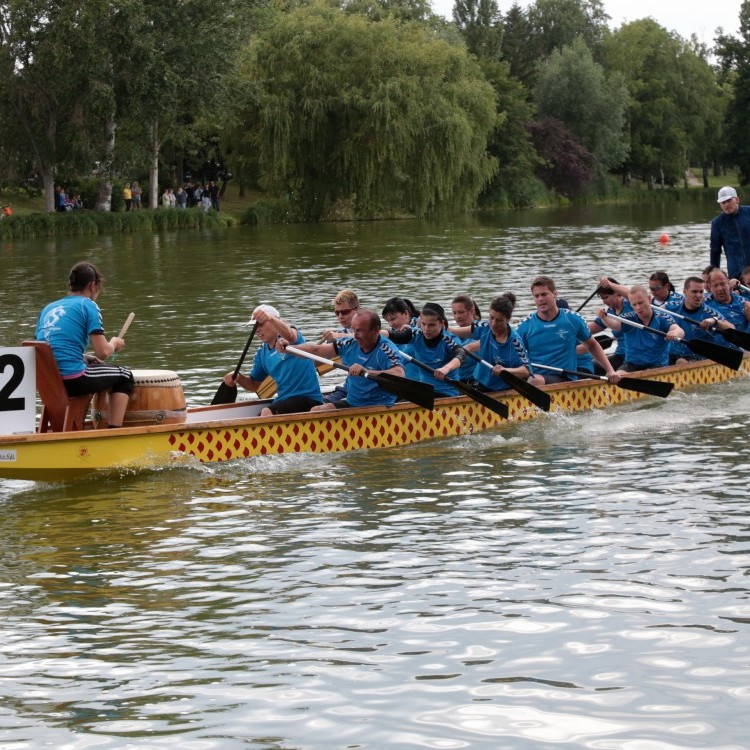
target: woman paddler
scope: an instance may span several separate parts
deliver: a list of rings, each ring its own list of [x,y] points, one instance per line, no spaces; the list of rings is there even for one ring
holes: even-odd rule
[[[78,262],[71,270],[69,276],[70,295],[46,305],[39,315],[35,335],[37,340],[49,343],[61,374],[68,395],[74,397],[109,391],[109,427],[121,427],[134,383],[132,372],[122,367],[102,363],[108,358],[125,347],[124,339],[114,336],[107,340],[104,334],[101,312],[95,301],[101,291],[104,279],[97,267],[90,262]],[[90,342],[95,355],[84,353]]]
[[[476,364],[474,375],[479,390],[487,392],[506,390],[509,386],[502,378],[502,373],[506,370],[517,377],[525,379],[529,377],[529,371],[524,361],[525,351],[521,338],[509,324],[515,306],[516,298],[511,292],[507,292],[491,300],[489,311],[489,326],[478,329],[480,338],[466,345],[467,349],[475,352],[486,362],[492,365],[492,370],[480,363]]]
[[[451,397],[460,395],[458,390],[446,380],[453,371],[458,369],[463,363],[466,355],[460,345],[457,337],[447,331],[448,324],[443,307],[436,303],[426,303],[421,310],[418,320],[418,325],[405,329],[403,333],[409,335],[409,340],[400,347],[404,352],[431,368],[434,372],[428,373],[419,367],[418,374],[419,380],[432,385],[437,396]]]

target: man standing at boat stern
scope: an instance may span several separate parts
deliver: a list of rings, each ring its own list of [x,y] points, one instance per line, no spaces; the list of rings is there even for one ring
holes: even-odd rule
[[[735,189],[727,185],[719,190],[717,200],[722,212],[712,220],[710,235],[710,266],[720,267],[722,248],[727,260],[727,273],[730,278],[739,278],[743,269],[750,264],[750,206],[740,206],[740,199]]]

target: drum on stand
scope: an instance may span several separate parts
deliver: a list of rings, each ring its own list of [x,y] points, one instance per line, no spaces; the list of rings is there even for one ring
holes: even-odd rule
[[[186,402],[181,381],[177,373],[167,370],[132,370],[135,384],[123,420],[123,427],[162,424],[176,424],[186,422]],[[108,422],[108,393],[95,394],[92,405],[95,427],[105,427]]]

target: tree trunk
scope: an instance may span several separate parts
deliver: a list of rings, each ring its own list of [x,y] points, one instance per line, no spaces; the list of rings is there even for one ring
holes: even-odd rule
[[[98,196],[95,207],[97,211],[103,211],[107,212],[111,211],[112,205],[112,167],[114,156],[117,126],[114,115],[111,111],[106,117],[105,127],[106,135],[106,144],[105,157],[102,170],[100,173]]]
[[[709,185],[709,166],[708,162],[703,162],[702,169],[702,173],[703,187],[708,189]]]
[[[153,121],[149,129],[151,154],[151,162],[149,172],[149,208],[156,209],[158,205],[159,193],[159,162],[160,144],[158,136],[158,121]]]
[[[45,202],[45,211],[48,213],[52,213],[56,210],[55,201],[56,197],[54,187],[54,168],[50,165],[45,165],[41,170],[40,169],[44,188]]]

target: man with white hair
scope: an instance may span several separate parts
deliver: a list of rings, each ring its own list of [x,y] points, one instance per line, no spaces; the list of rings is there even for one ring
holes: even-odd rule
[[[235,382],[233,372],[227,373],[223,381],[231,387],[238,384],[247,390],[256,391],[266,377],[270,376],[276,382],[277,395],[270,405],[262,409],[261,416],[267,416],[308,411],[314,406],[321,404],[323,400],[315,367],[312,361],[287,354],[277,346],[278,340],[283,339],[296,345],[303,344],[305,340],[300,331],[280,318],[278,311],[270,305],[262,304],[254,309],[252,319],[257,325],[256,334],[263,343],[256,353],[249,376],[239,373]]]
[[[750,264],[750,207],[740,205],[740,199],[735,189],[729,185],[719,189],[717,200],[721,208],[721,213],[712,220],[710,236],[710,265],[716,268],[720,267],[722,249],[726,256],[727,262],[727,273],[730,278],[739,278],[743,269]]]

